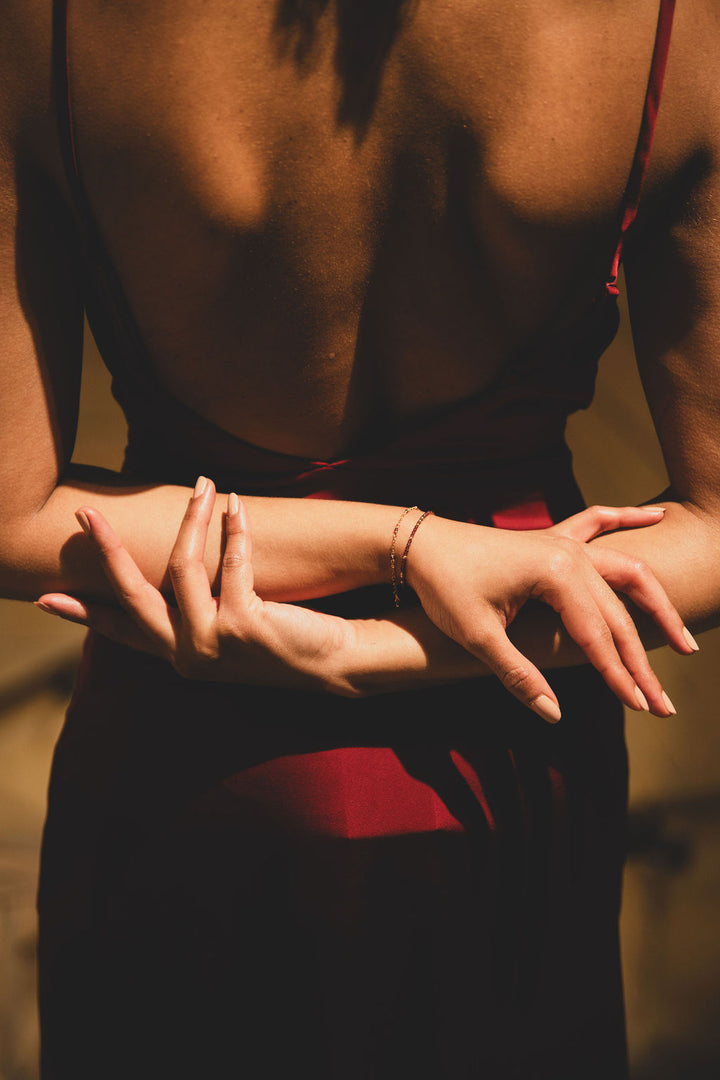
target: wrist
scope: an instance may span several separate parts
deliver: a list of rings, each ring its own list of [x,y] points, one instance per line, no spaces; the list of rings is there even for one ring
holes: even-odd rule
[[[358,698],[364,697],[367,690],[365,684],[367,643],[364,637],[364,620],[342,619],[343,627],[342,635],[338,635],[332,654],[325,658],[323,677],[323,687],[327,692],[341,697]]]
[[[418,526],[413,533],[408,529],[409,547],[407,539],[404,547],[403,584],[422,597],[422,586],[426,582],[437,559],[438,552],[447,541],[446,520],[431,514],[422,518],[420,514],[416,514],[412,524]],[[454,521],[452,525],[459,526]]]
[[[361,698],[404,688],[404,676],[406,668],[412,669],[418,666],[418,657],[408,658],[408,643],[404,631],[392,622],[382,618],[345,620],[343,639],[326,666],[327,673],[326,686],[330,692],[343,697]]]
[[[403,509],[395,524],[391,535],[388,556],[390,578],[395,608],[401,608],[403,600],[403,593],[406,587],[413,588],[412,584],[408,577],[408,571],[411,548],[419,531],[424,528],[427,520],[435,515],[433,511],[414,505]]]
[[[396,576],[400,571],[400,567],[407,544],[414,527],[424,512],[422,508],[375,505],[367,508],[366,517],[361,529],[352,537],[361,554],[361,567],[362,581],[357,584],[366,585],[387,585],[393,587],[393,555],[395,560]]]

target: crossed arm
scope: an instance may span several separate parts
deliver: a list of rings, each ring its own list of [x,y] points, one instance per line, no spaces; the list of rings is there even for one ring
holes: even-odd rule
[[[5,355],[0,382],[0,484],[5,508],[0,529],[0,587],[4,595],[31,599],[51,593],[67,596],[64,613],[165,655],[188,673],[218,678],[238,677],[359,694],[496,672],[509,690],[550,720],[557,715],[557,700],[538,667],[573,664],[590,657],[625,704],[642,708],[637,687],[660,716],[671,711],[649,665],[628,612],[615,593],[625,591],[652,619],[644,625],[649,645],[665,637],[682,653],[693,651],[682,624],[710,625],[720,610],[719,380],[717,376],[720,316],[720,230],[711,212],[690,220],[679,215],[649,234],[629,260],[628,273],[641,371],[674,486],[663,517],[590,515],[546,533],[506,533],[435,519],[425,521],[413,544],[409,578],[424,608],[362,622],[342,622],[298,606],[294,602],[388,579],[388,542],[401,508],[348,503],[247,499],[244,512],[218,500],[210,484],[197,500],[179,487],[129,488],[113,476],[68,467],[75,420],[81,311],[62,237],[62,209],[48,222],[42,179],[30,180],[25,203],[36,210],[15,227],[18,205],[9,194],[0,208],[0,303]],[[133,618],[107,612],[115,588]],[[219,604],[211,599],[220,582],[223,527],[228,541]],[[78,527],[73,514],[80,505],[88,508],[89,536]],[[159,591],[173,587],[179,611],[168,608]],[[707,178],[709,204],[720,187],[716,176]],[[211,617],[222,618],[210,643],[206,627]],[[620,523],[629,529],[606,535]],[[190,506],[178,538],[178,524]]]
[[[122,643],[164,656],[182,673],[193,677],[323,688],[347,695],[393,689],[495,672],[507,688],[547,720],[559,720],[558,699],[528,654],[547,648],[547,662],[567,662],[556,633],[537,613],[516,621],[520,642],[512,642],[505,632],[529,599],[542,599],[558,612],[569,636],[599,669],[616,693],[633,708],[647,708],[645,690],[655,710],[666,716],[673,710],[651,670],[635,626],[609,584],[625,591],[651,614],[680,652],[691,652],[695,645],[653,574],[614,552],[598,552],[595,566],[584,540],[618,525],[654,526],[664,514],[655,508],[593,508],[550,529],[534,533],[512,533],[428,517],[417,535],[407,573],[425,609],[367,620],[343,620],[294,605],[261,599],[254,586],[251,532],[245,505],[233,494],[228,495],[220,588],[214,597],[204,562],[207,531],[216,501],[213,482],[201,477],[186,512],[169,562],[175,608],[153,587],[101,514],[88,506],[77,515],[124,610],[85,602],[66,595],[50,594],[40,598],[45,610],[88,624]],[[341,520],[344,503],[328,514]],[[369,507],[383,517],[393,508]],[[303,501],[290,515],[302,519]]]

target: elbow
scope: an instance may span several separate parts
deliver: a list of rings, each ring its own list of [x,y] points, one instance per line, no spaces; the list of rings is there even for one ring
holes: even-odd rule
[[[20,516],[4,517],[0,521],[0,597],[7,599],[33,601],[45,591],[58,591],[67,587],[66,576],[62,570],[63,555],[61,551],[53,550],[52,539],[47,533],[47,524],[41,515],[33,513]]]
[[[0,522],[0,598],[18,600],[32,600],[38,596],[36,579],[32,571],[32,544],[30,540],[30,523],[29,519],[3,518]]]

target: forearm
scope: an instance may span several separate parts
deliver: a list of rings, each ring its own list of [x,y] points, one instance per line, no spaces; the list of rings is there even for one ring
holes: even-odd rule
[[[684,622],[697,632],[720,622],[720,526],[715,516],[692,505],[661,499],[668,512],[662,522],[649,528],[628,529],[600,536],[590,543],[618,550],[649,567],[666,590]],[[351,684],[364,694],[406,689],[488,675],[488,667],[440,632],[418,608],[361,625],[355,656],[351,658]],[[534,664],[545,670],[588,663],[588,657],[569,635],[557,614],[546,604],[527,602],[507,630],[512,643]],[[668,643],[664,633],[651,617],[626,600],[645,647],[649,650]]]
[[[587,656],[603,671],[607,682],[627,705],[644,707],[643,691],[652,696],[651,706],[663,716],[670,707],[643,655],[640,642],[617,597],[595,599],[596,572],[581,544],[603,528],[657,521],[659,513],[635,508],[593,508],[539,534],[506,532],[432,518],[424,531],[445,561],[440,576],[430,574],[432,545],[421,544],[412,582],[425,606],[374,619],[349,621],[301,605],[263,601],[254,591],[248,573],[251,548],[247,514],[235,496],[228,496],[220,593],[213,595],[201,557],[216,500],[213,485],[208,485],[190,502],[178,534],[170,566],[177,608],[167,606],[98,509],[87,507],[83,523],[121,606],[86,605],[74,596],[43,595],[44,609],[90,625],[123,644],[161,655],[188,677],[289,686],[315,686],[340,693],[363,695],[477,677],[492,669],[509,691],[547,719],[558,719],[554,691],[539,668],[580,662],[583,656],[560,635],[551,607],[557,610]],[[657,603],[653,613],[680,652],[691,648],[679,617],[647,571],[628,579],[627,558],[604,552],[605,572],[644,604],[637,582],[651,581]],[[422,518],[417,517],[400,551],[406,552]],[[620,656],[621,647],[627,652],[633,675]],[[447,593],[452,603],[448,611],[442,606]],[[607,645],[622,639],[617,653]]]
[[[632,529],[598,537],[591,542],[593,547],[597,545],[618,550],[647,565],[657,577],[684,621],[692,630],[699,631],[717,625],[720,620],[720,514],[710,509],[702,509],[690,503],[683,503],[662,497],[657,501],[668,508],[663,520],[652,528]],[[647,648],[653,648],[665,642],[659,629],[646,615],[632,610]]]
[[[347,691],[361,696],[415,689],[491,675],[488,666],[444,634],[428,619],[420,606],[376,618],[354,621],[349,650],[344,659],[341,684]],[[565,631],[558,616],[546,605],[530,602],[519,614],[509,629],[509,637],[528,659],[543,670],[588,663],[587,657]]]
[[[0,555],[0,589],[3,596],[32,600],[43,592],[61,591],[96,599],[109,598],[110,589],[96,554],[74,517],[76,509],[85,504],[101,510],[150,582],[168,593],[167,566],[179,526],[192,493],[190,489],[171,485],[129,486],[125,478],[103,470],[74,467],[35,513],[4,522]],[[310,599],[389,579],[388,547],[401,508],[326,500],[244,497],[252,528],[256,590],[263,598],[284,601]],[[218,496],[208,532],[205,561],[210,580],[217,584],[226,496]]]

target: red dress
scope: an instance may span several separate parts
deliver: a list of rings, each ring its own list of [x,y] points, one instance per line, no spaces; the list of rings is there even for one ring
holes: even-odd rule
[[[613,1080],[626,1074],[617,930],[626,809],[626,761],[620,705],[590,666],[550,673],[565,717],[558,727],[545,725],[490,679],[361,700],[182,679],[166,664],[91,635],[53,767],[40,879],[43,1080],[246,1077],[269,1080],[301,1067],[319,1080],[480,1080]],[[355,448],[346,461],[321,463],[269,452],[233,437],[180,404],[153,380],[119,283],[97,234],[75,159],[67,73],[66,0],[55,0],[55,61],[61,137],[86,262],[88,314],[129,424],[128,477],[192,485],[198,472],[213,476],[221,491],[424,505],[447,517],[519,529],[543,527],[582,508],[563,434],[567,414],[590,403],[598,358],[617,328],[615,275],[625,232],[637,208],[657,111],[674,3],[663,0],[643,122],[624,206],[620,240],[612,273],[581,323],[512,357],[494,386],[460,405]],[[389,589],[367,589],[322,602],[328,610],[361,616],[390,606]]]

